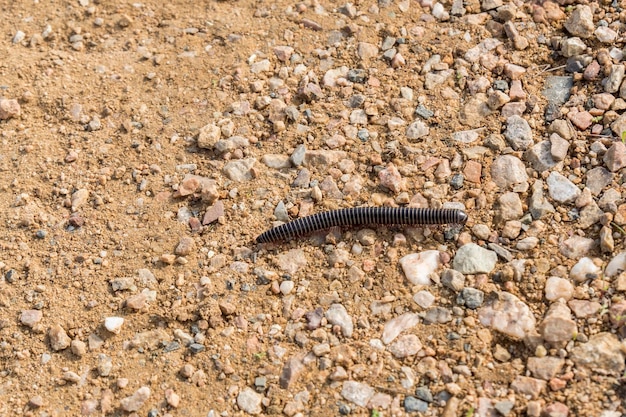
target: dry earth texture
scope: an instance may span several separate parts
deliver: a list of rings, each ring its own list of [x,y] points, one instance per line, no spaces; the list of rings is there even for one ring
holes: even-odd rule
[[[190,416],[287,415],[619,417],[625,414],[626,295],[626,193],[623,186],[626,170],[626,91],[623,40],[626,18],[624,1],[418,0],[343,1],[180,1],[167,2],[0,0],[0,416]],[[470,214],[466,226],[404,227],[366,224],[356,228],[324,231],[285,242],[257,246],[255,236],[278,223],[330,209],[369,206],[459,208]]]

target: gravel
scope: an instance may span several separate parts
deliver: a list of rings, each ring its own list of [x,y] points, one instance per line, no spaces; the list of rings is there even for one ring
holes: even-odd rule
[[[615,2],[432,1],[212,3],[210,9],[179,1],[174,14],[151,0],[111,9],[82,0],[73,5],[71,19],[43,1],[8,9],[3,17],[3,78],[0,87],[0,191],[0,303],[4,313],[0,321],[3,391],[11,400],[0,405],[0,415],[35,414],[108,415],[120,412],[155,415],[425,414],[440,415],[617,416],[625,412],[620,385],[625,367],[626,305],[625,199],[622,188],[626,172],[626,100],[623,14]],[[327,210],[360,206],[454,208],[468,212],[467,225],[413,226],[362,224],[352,228],[335,228],[284,242],[256,245],[254,238],[269,227]]]

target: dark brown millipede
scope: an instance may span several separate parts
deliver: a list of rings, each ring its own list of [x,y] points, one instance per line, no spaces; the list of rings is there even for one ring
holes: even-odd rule
[[[294,220],[268,230],[263,233],[256,238],[256,243],[266,243],[287,240],[317,231],[339,226],[372,225],[418,225],[465,224],[469,216],[461,209],[444,209],[396,207],[360,207],[335,210],[319,213]]]

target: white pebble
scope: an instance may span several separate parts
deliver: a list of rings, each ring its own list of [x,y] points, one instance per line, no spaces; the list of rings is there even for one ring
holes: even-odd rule
[[[110,332],[115,334],[119,334],[121,330],[121,328],[125,320],[121,317],[107,317],[104,321],[104,325],[106,329]]]

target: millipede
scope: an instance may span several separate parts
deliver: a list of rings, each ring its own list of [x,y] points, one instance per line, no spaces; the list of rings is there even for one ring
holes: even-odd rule
[[[406,207],[359,207],[334,210],[319,213],[297,219],[267,230],[256,238],[256,243],[268,243],[288,240],[307,235],[316,231],[337,227],[364,225],[427,225],[458,224],[463,225],[467,222],[468,216],[465,211],[457,209],[410,208]]]

